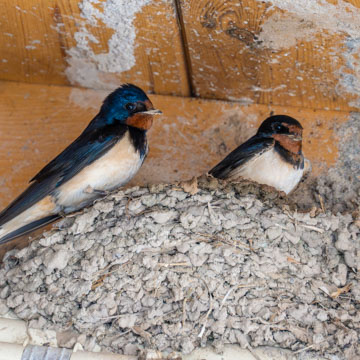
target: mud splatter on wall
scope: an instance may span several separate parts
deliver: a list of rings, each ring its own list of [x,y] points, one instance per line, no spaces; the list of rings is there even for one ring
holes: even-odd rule
[[[130,69],[134,66],[136,61],[134,53],[135,47],[135,37],[136,39],[134,20],[136,14],[141,11],[142,7],[148,4],[152,0],[116,1],[108,1],[101,4],[101,9],[98,8],[99,4],[98,0],[84,0],[79,3],[82,21],[80,29],[73,35],[77,45],[67,50],[67,61],[69,65],[65,71],[70,83],[91,88],[113,88],[117,85],[112,81],[99,78],[102,73],[121,73]],[[95,53],[90,44],[98,44],[101,40],[90,32],[87,28],[88,23],[95,27],[101,24],[114,32],[106,43],[107,52]]]
[[[189,95],[189,88],[179,27],[173,0],[136,0],[132,1],[118,0],[51,0],[40,3],[36,0],[23,1],[17,0],[13,1],[7,0],[0,10],[0,79],[24,82],[80,86],[101,89],[112,89],[122,82],[133,82],[148,91],[163,94],[183,96]]]
[[[360,69],[356,55],[356,44],[360,36],[360,1],[347,2],[343,1],[307,0],[294,1],[288,0],[230,0],[225,2],[218,0],[181,1],[188,51],[191,62],[192,77],[195,94],[200,97],[240,101],[246,97],[256,103],[340,110],[357,110],[359,94],[358,87]]]
[[[36,0],[24,2],[7,0],[0,10],[1,29],[0,38],[0,79],[51,84],[67,84],[100,89],[111,89],[123,82],[134,82],[153,93],[184,96],[193,95],[204,98],[221,99],[246,103],[268,104],[348,111],[359,109],[359,98],[360,68],[358,56],[360,37],[360,0],[300,0],[296,1],[286,0],[135,0],[130,2],[123,0],[52,0],[40,5]]]
[[[345,42],[345,50],[342,55],[345,62],[345,65],[342,66],[339,71],[339,82],[336,89],[340,94],[346,97],[349,94],[353,96],[353,100],[349,101],[349,106],[353,107],[358,110],[360,109],[360,56],[359,58],[360,50],[360,37],[355,38],[348,38]]]
[[[262,33],[265,33],[267,29],[266,27],[269,23],[273,23],[272,35],[274,42],[281,41],[281,38],[286,38],[285,34],[282,30],[283,23],[287,23],[287,19],[290,18],[294,21],[293,28],[288,29],[287,37],[309,41],[315,39],[310,36],[315,36],[319,31],[324,30],[328,31],[323,36],[329,36],[339,33],[344,33],[351,37],[355,37],[359,36],[360,28],[360,24],[358,20],[360,15],[360,9],[351,4],[350,2],[341,0],[335,2],[336,4],[323,0],[299,0],[295,1],[287,0],[260,0],[273,6],[267,10],[272,10],[273,7],[285,11],[280,19],[277,15],[270,16],[264,23],[262,27]],[[274,24],[274,17],[276,21]]]
[[[327,56],[332,67],[329,76],[335,76],[335,92],[343,97],[349,95],[353,99],[348,102],[348,106],[360,109],[360,62],[358,56],[360,52],[360,9],[348,2],[341,0],[333,4],[323,0],[312,1],[306,0],[291,1],[287,0],[266,0],[264,1],[285,12],[275,12],[262,24],[259,39],[264,47],[277,51],[295,46],[300,42],[310,42],[315,41],[319,35],[324,39],[324,43],[319,49],[323,54],[325,62]],[[341,40],[330,48],[326,47],[325,43],[335,36],[342,36]]]

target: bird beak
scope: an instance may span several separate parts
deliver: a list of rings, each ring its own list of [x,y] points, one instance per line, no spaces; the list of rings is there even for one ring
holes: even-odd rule
[[[149,110],[141,112],[141,114],[155,115],[159,115],[162,114],[162,111],[155,109],[151,110]]]
[[[302,136],[300,135],[288,135],[288,137],[295,141],[302,141]]]

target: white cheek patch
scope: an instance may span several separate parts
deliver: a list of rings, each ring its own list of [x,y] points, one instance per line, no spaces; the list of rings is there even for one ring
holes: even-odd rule
[[[304,170],[299,168],[299,169],[294,168],[294,166],[285,161],[272,147],[271,149],[249,161],[239,168],[234,170],[229,177],[230,180],[234,180],[240,177],[257,182],[261,184],[265,184],[273,187],[288,194],[295,188],[302,178]]]

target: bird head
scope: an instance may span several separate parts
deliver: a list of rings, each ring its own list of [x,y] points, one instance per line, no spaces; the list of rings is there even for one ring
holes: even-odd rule
[[[303,128],[301,124],[295,119],[289,116],[283,115],[276,115],[268,118],[262,123],[258,130],[257,135],[267,137],[271,137],[287,150],[297,154],[301,153],[302,143],[302,134]]]
[[[131,84],[124,84],[106,97],[100,110],[99,117],[104,121],[106,125],[109,125],[118,123],[134,127],[145,131],[150,129],[152,125],[154,115],[161,114],[161,110],[155,110],[153,105],[143,90],[136,86]]]

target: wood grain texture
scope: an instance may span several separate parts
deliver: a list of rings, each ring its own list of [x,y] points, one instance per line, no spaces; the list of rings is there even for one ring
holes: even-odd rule
[[[180,0],[191,67],[193,86],[196,95],[202,98],[233,100],[245,103],[270,104],[285,106],[296,106],[319,109],[345,110],[358,109],[360,105],[358,99],[360,95],[360,64],[355,54],[360,48],[360,28],[356,23],[360,16],[360,0],[328,2],[313,2],[297,1],[292,5],[290,1],[226,0]]]
[[[299,120],[304,128],[304,153],[312,162],[314,175],[335,164],[338,154],[338,144],[340,140],[336,134],[336,128],[349,119],[349,113],[343,112],[312,110],[293,107],[285,107],[258,105],[241,105],[229,102],[152,95],[151,99],[155,107],[163,111],[163,116],[156,118],[153,126],[149,133],[150,152],[143,166],[130,185],[184,180],[206,172],[238,145],[254,134],[262,121],[271,114],[287,114]],[[21,84],[13,82],[0,82],[0,208],[4,207],[22,191],[26,188],[29,180],[45,165],[77,137],[97,112],[103,99],[109,92],[73,88],[60,86],[49,86],[33,84]]]
[[[189,88],[180,35],[175,8],[172,1],[154,0],[143,6],[135,15],[133,22],[136,32],[135,43],[132,50],[131,41],[127,51],[134,51],[135,63],[130,69],[114,73],[110,66],[104,65],[96,56],[109,55],[109,47],[122,46],[131,35],[130,26],[124,28],[124,32],[129,32],[120,43],[109,44],[115,31],[102,22],[100,15],[91,21],[83,16],[80,7],[89,1],[69,0],[52,0],[40,2],[36,0],[3,0],[0,9],[0,79],[23,82],[66,85],[72,84],[86,87],[105,88],[112,88],[123,82],[133,82],[149,91],[163,94],[185,96],[189,95]],[[107,1],[103,0],[91,6],[103,13],[103,6]],[[117,61],[116,54],[111,53],[112,61]],[[125,14],[118,13],[119,20]],[[90,63],[88,71],[85,64]],[[88,55],[92,50],[92,56]]]
[[[52,0],[41,2],[34,0],[3,0],[0,12],[0,79],[23,82],[79,86],[93,88],[111,89],[122,82],[133,82],[152,93],[168,95],[189,96],[191,92],[201,98],[220,99],[248,103],[277,105],[348,111],[360,109],[360,61],[358,55],[360,51],[360,0],[297,1],[279,0],[139,0],[121,8],[120,2],[101,0],[97,3],[87,0]],[[122,56],[134,52],[135,64],[127,59],[120,61],[123,66],[114,66]],[[132,26],[136,31],[135,43],[130,42]],[[117,12],[105,11],[111,4]],[[133,13],[125,11],[138,7]]]

